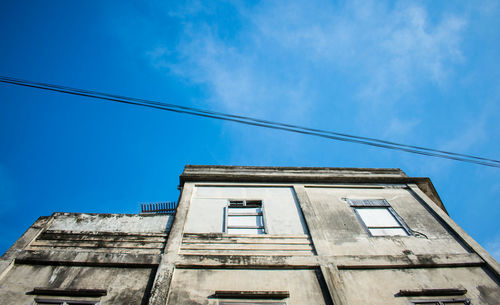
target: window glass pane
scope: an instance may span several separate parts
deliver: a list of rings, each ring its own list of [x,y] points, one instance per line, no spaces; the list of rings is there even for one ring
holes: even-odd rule
[[[260,216],[230,216],[229,214],[228,219],[228,226],[263,226],[262,217]]]
[[[228,208],[229,212],[229,214],[234,214],[236,213],[241,214],[243,213],[248,214],[255,213],[259,213],[263,210],[260,208],[230,208],[232,207]]]
[[[406,236],[408,235],[404,229],[400,228],[380,229],[370,228],[369,230],[372,235],[375,236]]]
[[[265,234],[264,229],[238,229],[228,228],[228,234]]]
[[[245,200],[247,201],[241,200],[231,200],[229,206],[233,208],[244,207],[248,206],[253,208],[262,207],[262,201],[260,200]]]
[[[260,200],[246,200],[246,206],[261,207],[262,207],[262,201]]]
[[[400,227],[400,225],[388,210],[387,208],[358,208],[356,210],[360,216],[367,227],[388,226]]]

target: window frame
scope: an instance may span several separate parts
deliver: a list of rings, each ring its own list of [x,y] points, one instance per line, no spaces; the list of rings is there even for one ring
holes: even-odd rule
[[[262,221],[262,226],[243,226],[234,229],[262,229],[263,233],[259,234],[260,233],[254,235],[260,235],[268,234],[264,205],[264,201],[260,199],[228,199],[226,205],[224,209],[224,223],[223,234],[231,234],[227,231],[232,227],[228,225],[229,217],[232,216],[238,217],[239,216],[254,216],[261,217]],[[230,205],[236,202],[242,202],[243,206],[247,206],[248,203],[256,202],[260,202],[260,207],[261,213],[254,213],[258,215],[247,214],[243,215],[245,213],[239,214],[241,215],[235,214],[229,214]],[[251,234],[241,233],[243,235],[253,235],[255,234]],[[230,233],[232,234],[241,235],[236,233]]]
[[[413,232],[408,226],[405,222],[397,213],[392,207],[386,199],[359,199],[345,198],[346,202],[350,205],[358,219],[361,224],[370,237],[399,237],[412,236]],[[400,226],[368,226],[358,211],[361,209],[386,209],[399,225]],[[370,229],[402,229],[407,235],[373,235]]]

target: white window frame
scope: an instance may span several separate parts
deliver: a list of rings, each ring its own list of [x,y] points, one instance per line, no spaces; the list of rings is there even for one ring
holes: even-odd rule
[[[227,229],[262,229],[263,233],[258,235],[268,234],[267,230],[265,213],[264,204],[263,200],[257,199],[229,199],[225,208],[224,229],[224,234],[229,234]],[[254,216],[261,217],[262,221],[262,226],[238,226],[233,227],[228,225],[229,217],[233,217],[244,216]],[[230,205],[232,204],[239,203],[240,201],[243,206],[251,205],[254,202],[260,202],[260,208],[261,212],[253,214],[243,213],[230,213]],[[252,235],[245,233],[240,233],[243,235]]]
[[[389,236],[398,237],[411,236],[413,232],[385,199],[346,199],[346,200],[354,211],[357,217],[367,233],[372,237],[384,237]],[[361,209],[386,209],[398,224],[397,226],[368,226],[358,211]],[[402,229],[407,235],[373,235],[369,229]]]

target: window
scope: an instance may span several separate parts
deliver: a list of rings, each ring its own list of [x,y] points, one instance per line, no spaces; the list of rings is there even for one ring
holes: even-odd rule
[[[266,233],[264,221],[264,213],[262,200],[229,200],[226,210],[225,217],[225,228],[224,232],[230,234],[264,234]]]
[[[404,222],[385,199],[346,199],[364,225],[366,229],[371,236],[405,236],[409,235],[411,231]]]
[[[449,299],[445,300],[414,300],[410,302],[414,305],[471,305],[470,299]]]

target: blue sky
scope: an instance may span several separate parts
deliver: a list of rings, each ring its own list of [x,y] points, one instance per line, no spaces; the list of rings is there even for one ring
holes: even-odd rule
[[[136,1],[3,1],[0,5],[0,74],[10,76],[239,114],[499,159],[500,81],[500,1],[351,1],[347,2],[313,1],[214,2],[198,1]],[[5,251],[39,215],[50,215],[53,211],[119,213],[137,213],[140,202],[177,200],[178,177],[185,164],[362,167],[399,167],[409,175],[430,177],[454,220],[496,257],[500,259],[500,231],[499,220],[500,173],[498,169],[402,153],[224,122],[0,84],[0,220],[3,229],[0,252]]]

